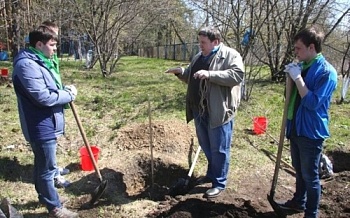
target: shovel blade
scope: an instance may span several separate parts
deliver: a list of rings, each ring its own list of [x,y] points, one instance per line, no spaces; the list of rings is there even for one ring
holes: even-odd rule
[[[183,195],[187,193],[189,188],[188,186],[189,180],[183,178],[179,178],[176,183],[170,187],[168,194],[171,196]]]
[[[106,180],[102,181],[101,181],[100,185],[97,187],[91,195],[91,199],[89,203],[91,207],[92,206],[101,198],[101,197],[105,191],[107,187],[108,181]]]
[[[269,195],[268,193],[267,198],[271,206],[278,217],[282,218],[286,218],[287,216],[287,215],[283,209],[281,209],[277,202],[275,202],[272,196],[273,195]]]

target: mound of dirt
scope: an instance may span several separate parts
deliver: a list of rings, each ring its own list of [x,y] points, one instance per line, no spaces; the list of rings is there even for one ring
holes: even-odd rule
[[[184,122],[172,120],[168,122],[162,121],[156,121],[151,124],[152,128],[150,132],[150,125],[145,123],[141,124],[137,123],[126,126],[118,130],[117,136],[115,139],[115,143],[118,144],[118,151],[129,150],[138,150],[142,149],[149,148],[152,142],[152,144],[154,151],[170,153],[182,151],[188,151],[188,146],[183,145],[190,145],[191,140],[194,136],[191,127]]]

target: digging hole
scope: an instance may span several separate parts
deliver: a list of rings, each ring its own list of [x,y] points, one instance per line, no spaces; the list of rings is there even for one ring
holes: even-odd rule
[[[154,170],[153,173],[153,187],[152,185],[152,181],[151,158],[146,155],[142,154],[138,156],[132,161],[137,164],[134,165],[136,174],[132,175],[125,175],[124,180],[128,187],[127,191],[131,196],[133,198],[147,198],[158,201],[164,200],[166,195],[169,195],[170,188],[181,180],[186,179],[189,170],[180,166],[163,160],[159,158],[154,158],[153,163]],[[189,182],[188,188],[192,186],[192,182]],[[185,193],[178,193],[181,194],[187,194]]]

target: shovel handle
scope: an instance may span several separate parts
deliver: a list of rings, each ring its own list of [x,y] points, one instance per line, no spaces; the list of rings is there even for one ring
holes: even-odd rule
[[[93,164],[95,171],[98,175],[100,182],[102,182],[102,177],[97,165],[97,163],[94,158],[94,156],[91,149],[90,145],[87,139],[86,134],[82,126],[82,124],[80,120],[80,118],[76,110],[75,105],[72,100],[69,104],[71,108],[76,121],[80,132],[83,139],[85,145],[88,151],[89,155],[90,158]]]
[[[288,75],[286,78],[286,95],[284,105],[282,121],[280,132],[279,142],[278,147],[277,156],[276,160],[274,173],[270,192],[270,197],[273,198],[275,193],[279,171],[282,155],[283,148],[285,135],[285,130],[287,121],[288,107],[290,99],[292,89],[293,85],[291,78],[290,79]]]
[[[191,177],[194,170],[194,168],[196,164],[198,158],[201,150],[201,148],[198,144],[198,146],[193,162],[188,173],[188,177],[190,178]]]

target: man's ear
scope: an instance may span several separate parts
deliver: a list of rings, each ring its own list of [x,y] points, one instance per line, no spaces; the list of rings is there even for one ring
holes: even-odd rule
[[[220,43],[218,39],[216,39],[213,41],[215,46],[219,45]]]
[[[43,45],[44,44],[40,41],[39,40],[36,44],[36,48],[41,48]]]
[[[313,43],[309,45],[309,48],[313,50],[313,51],[317,51],[315,49],[315,45]]]

